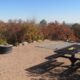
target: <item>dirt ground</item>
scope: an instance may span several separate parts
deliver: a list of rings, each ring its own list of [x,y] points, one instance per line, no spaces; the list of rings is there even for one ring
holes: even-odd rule
[[[43,43],[42,41],[30,43],[25,43],[24,45],[20,44],[19,46],[15,47],[13,47],[12,51],[10,53],[4,54],[0,54],[0,80],[1,80],[61,80],[54,77],[55,78],[51,78],[51,77],[50,75],[50,79],[49,78],[48,76],[52,73],[52,71],[56,73],[57,73],[58,68],[56,67],[53,71],[53,69],[50,65],[54,65],[54,63],[48,64],[48,67],[50,66],[50,70],[51,68],[52,70],[49,71],[49,68],[47,70],[45,74],[38,74],[40,75],[34,74],[30,74],[28,70],[29,68],[44,62],[48,61],[48,60],[44,58],[48,56],[49,56],[53,54],[54,54],[54,49],[50,48],[52,49],[49,48],[41,47],[41,45],[48,46],[48,45],[50,46],[51,44],[55,46],[56,45],[62,44],[65,42],[59,41],[51,41],[45,40]],[[60,59],[56,59],[60,62],[64,62],[64,64],[69,65],[70,63],[70,61],[66,59],[62,58],[58,58]],[[61,67],[59,71],[58,74],[60,71],[60,70],[63,71],[61,70],[66,68]],[[46,66],[46,64],[44,64],[45,66]],[[44,67],[44,68],[45,69],[46,67]]]

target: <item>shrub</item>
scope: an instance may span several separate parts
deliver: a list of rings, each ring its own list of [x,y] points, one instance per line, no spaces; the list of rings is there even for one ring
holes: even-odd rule
[[[3,45],[7,44],[6,40],[0,39],[0,44],[4,44]]]
[[[73,24],[71,29],[73,30],[75,35],[78,39],[79,42],[80,40],[80,24],[74,23],[76,24]]]
[[[71,40],[76,40],[78,38],[80,41],[80,24],[79,27],[74,27],[76,25],[71,26],[73,27],[71,28],[67,25],[65,24],[61,24],[57,22],[53,23],[48,23],[44,20],[42,20],[38,25],[34,20],[30,21],[26,21],[26,22],[21,20],[17,20],[13,21],[15,20],[10,20],[10,21],[6,23],[2,22],[0,22],[0,34],[1,44],[5,43],[6,42],[10,44],[17,45],[20,43],[25,42],[23,41],[31,42],[41,40],[47,39],[54,40],[68,40],[66,39]]]

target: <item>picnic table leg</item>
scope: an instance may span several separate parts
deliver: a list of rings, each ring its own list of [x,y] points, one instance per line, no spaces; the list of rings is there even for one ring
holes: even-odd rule
[[[75,66],[74,65],[77,60],[75,57],[74,53],[69,59],[71,62],[71,66]]]

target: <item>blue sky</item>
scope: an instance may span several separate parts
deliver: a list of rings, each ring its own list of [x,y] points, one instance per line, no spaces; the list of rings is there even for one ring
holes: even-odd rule
[[[29,19],[33,19],[33,18],[39,21],[42,19],[46,19],[48,21],[54,21],[56,20],[60,22],[65,21],[70,23],[71,21],[71,23],[74,22],[80,22],[80,0],[0,0],[0,20],[4,20],[5,21],[9,19],[20,19],[20,18],[24,20]]]

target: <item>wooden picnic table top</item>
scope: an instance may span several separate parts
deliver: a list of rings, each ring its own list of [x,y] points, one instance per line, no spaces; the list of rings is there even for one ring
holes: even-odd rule
[[[66,48],[62,48],[54,51],[55,52],[61,54],[59,53],[64,54],[71,54],[72,55],[77,53],[80,52],[80,45],[76,44],[73,44],[73,45],[65,47]]]

